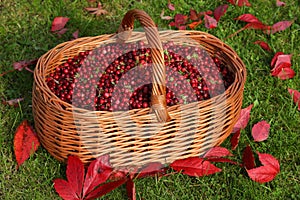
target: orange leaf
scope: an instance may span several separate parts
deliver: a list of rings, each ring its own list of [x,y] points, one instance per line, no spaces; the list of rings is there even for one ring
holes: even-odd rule
[[[196,21],[191,23],[188,25],[190,29],[195,29],[198,25],[202,23],[202,20],[198,21]]]
[[[24,120],[18,127],[15,134],[14,141],[14,150],[16,158],[18,165],[18,167],[26,160],[30,157],[30,155],[34,153],[40,145],[39,141],[33,129],[29,124],[27,120]]]

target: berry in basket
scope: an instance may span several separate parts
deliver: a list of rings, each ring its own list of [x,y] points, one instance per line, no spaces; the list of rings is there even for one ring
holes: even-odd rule
[[[50,74],[46,80],[48,86],[51,91],[62,100],[75,106],[91,110],[104,111],[115,111],[145,108],[150,107],[151,101],[152,81],[151,83],[152,65],[151,49],[143,42],[127,44],[117,44],[104,45],[91,51],[80,52],[77,56],[70,58],[64,63],[56,67],[55,71]],[[172,42],[165,42],[163,45],[166,70],[166,100],[167,106],[172,106],[178,104],[186,104],[197,101],[205,100],[220,94],[232,84],[233,80],[233,75],[223,63],[216,57],[211,58],[209,54],[201,48],[176,44]]]

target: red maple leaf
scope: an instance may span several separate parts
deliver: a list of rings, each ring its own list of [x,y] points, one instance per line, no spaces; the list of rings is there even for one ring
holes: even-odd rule
[[[272,51],[272,50],[267,43],[263,41],[258,40],[254,42],[254,44],[258,44],[261,48],[267,51]]]
[[[112,172],[112,170],[111,166],[109,162],[109,157],[108,155],[104,155],[99,157],[89,165],[87,173],[85,178],[83,192],[83,196],[85,196],[93,190],[100,184],[105,182],[110,176]]]
[[[67,181],[62,179],[54,179],[54,187],[57,193],[64,199],[94,199],[102,196],[116,188],[126,182],[126,178],[121,179],[117,181],[107,183],[103,183],[108,180],[112,172],[111,166],[109,162],[109,155],[104,155],[97,158],[97,159],[90,163],[84,180],[84,168],[83,164],[79,158],[75,156],[69,156],[68,158],[66,174],[67,176]]]
[[[247,171],[248,174],[251,179],[257,182],[262,183],[268,182],[274,179],[276,176],[280,171],[280,166],[278,160],[269,154],[257,152],[260,160],[263,166],[262,166],[248,170]]]
[[[295,71],[293,69],[289,68],[282,68],[282,70],[278,73],[277,77],[282,80],[290,79],[294,77],[295,75]]]
[[[273,76],[277,76],[278,78],[279,73],[284,69],[290,68],[291,67],[291,63],[283,62],[279,63],[281,64],[276,65],[276,67],[274,67],[271,71],[271,75]]]
[[[292,20],[293,21],[289,21],[285,20],[287,21],[281,21],[276,23],[272,25],[271,29],[272,30],[268,32],[272,34],[273,34],[280,31],[283,31],[288,28],[292,25],[294,21]]]
[[[208,161],[204,160],[203,158],[195,157],[191,157],[185,159],[177,160],[170,164],[170,167],[176,171],[178,172],[182,172],[182,173],[190,176],[194,176],[199,177],[216,173],[222,171],[221,169],[212,164]]]
[[[281,63],[285,63],[290,64],[291,67],[291,59],[292,55],[290,54],[284,54],[282,55],[278,55],[275,63],[274,69],[276,69]]]
[[[240,17],[235,18],[235,20],[243,21],[249,23],[261,23],[262,25],[262,22],[257,18],[253,15],[251,14],[244,14],[242,15],[238,16]]]
[[[250,7],[252,5],[247,1],[249,0],[226,0],[233,5],[236,5],[241,7],[242,6],[246,6]]]
[[[240,134],[241,130],[240,129],[234,133],[233,134],[233,135],[230,140],[231,144],[231,149],[234,150],[237,148],[239,142]]]
[[[247,24],[246,24],[243,29],[251,29],[262,30],[267,31],[271,29],[271,27],[260,22],[251,22]]]
[[[126,179],[121,179],[113,182],[109,182],[105,184],[101,185],[94,190],[90,193],[84,198],[81,200],[92,200],[103,196],[120,186],[126,183]]]
[[[199,19],[199,17],[196,11],[192,9],[190,9],[190,19],[194,21],[195,21]]]
[[[18,165],[18,168],[26,160],[37,150],[40,145],[39,141],[36,134],[33,129],[29,124],[27,120],[25,120],[21,122],[21,123],[17,128],[15,133],[14,140],[14,151]]]
[[[212,29],[217,27],[217,20],[213,18],[206,14],[204,16],[205,27],[208,29]]]
[[[187,27],[185,25],[188,18],[186,15],[180,14],[176,14],[174,18],[174,22],[172,22],[168,25],[173,26],[174,26],[178,28],[179,30],[183,30]]]
[[[130,200],[136,200],[136,193],[135,184],[131,178],[129,178],[126,183],[126,187],[128,198]]]
[[[218,157],[233,156],[233,155],[227,148],[223,147],[221,147],[217,146],[212,148],[202,157],[205,158],[214,157]]]
[[[255,162],[253,152],[250,146],[248,144],[243,152],[242,160],[243,162],[244,167],[248,170],[251,169],[255,167]]]
[[[252,128],[252,135],[254,139],[254,141],[259,142],[266,140],[268,137],[269,136],[270,124],[264,120],[262,121],[261,121],[255,124]]]
[[[211,157],[204,160],[211,162],[227,163],[228,163],[236,165],[240,165],[238,163],[230,159],[221,157],[222,158],[213,157]]]
[[[165,173],[166,169],[161,163],[157,162],[152,162],[154,163],[150,163],[140,169],[139,170],[137,177],[138,178],[142,178],[156,175],[158,175],[156,174],[161,175]]]
[[[283,55],[285,53],[281,52],[276,52],[273,58],[272,57],[271,65],[270,63],[271,67],[274,67],[276,62],[277,62],[278,57],[279,55]]]
[[[237,122],[234,126],[233,131],[233,133],[237,132],[239,130],[244,129],[247,125],[250,118],[250,113],[253,106],[253,104],[252,104],[247,107],[241,110],[240,116]]]
[[[51,30],[51,32],[54,32],[62,30],[65,26],[66,24],[69,20],[69,18],[65,17],[55,17],[52,23]]]
[[[71,188],[76,195],[80,198],[82,195],[82,190],[84,178],[85,171],[84,170],[84,166],[80,159],[78,157],[74,156],[69,156],[67,163],[67,167],[66,172],[68,182],[71,187]]]
[[[215,21],[219,21],[222,16],[226,13],[228,6],[227,4],[225,4],[218,6],[214,11],[214,18],[217,20]]]
[[[292,96],[294,102],[298,107],[299,112],[300,110],[300,92],[296,90],[288,88],[288,91],[291,96]]]

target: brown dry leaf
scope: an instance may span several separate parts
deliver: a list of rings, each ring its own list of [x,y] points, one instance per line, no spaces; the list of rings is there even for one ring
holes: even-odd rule
[[[89,11],[90,13],[95,15],[97,16],[109,14],[107,13],[109,12],[104,9],[103,8],[101,3],[99,2],[97,7],[92,8],[92,7],[85,8],[85,10]]]

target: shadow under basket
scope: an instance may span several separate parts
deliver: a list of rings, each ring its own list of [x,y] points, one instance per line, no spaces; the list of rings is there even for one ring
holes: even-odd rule
[[[220,144],[231,134],[233,127],[237,121],[241,110],[246,73],[245,66],[234,50],[215,37],[207,33],[198,31],[157,31],[154,23],[144,11],[136,10],[131,10],[124,17],[117,34],[110,34],[93,37],[85,37],[63,43],[50,50],[40,58],[34,72],[33,98],[32,100],[35,128],[41,143],[48,152],[57,159],[65,162],[69,155],[77,155],[86,165],[95,158],[105,154],[109,154],[111,163],[114,168],[140,167],[151,162],[159,162],[163,164],[168,164],[178,159],[196,156],[201,156],[211,148]],[[59,66],[80,53],[88,50],[92,50],[102,45],[119,42],[121,40],[126,43],[141,41],[146,41],[151,48],[153,63],[158,69],[154,69],[152,76],[161,80],[165,80],[164,67],[164,60],[162,43],[169,41],[179,44],[197,46],[201,47],[211,56],[217,57],[228,69],[233,75],[233,82],[224,92],[209,99],[190,103],[171,106],[162,105],[159,110],[155,110],[151,107],[147,108],[113,112],[109,111],[93,111],[77,107],[61,100],[48,87],[46,79]],[[165,88],[158,83],[158,88],[152,90],[152,95],[161,96],[165,101]],[[133,19],[138,19],[144,28],[145,32],[133,32]]]

